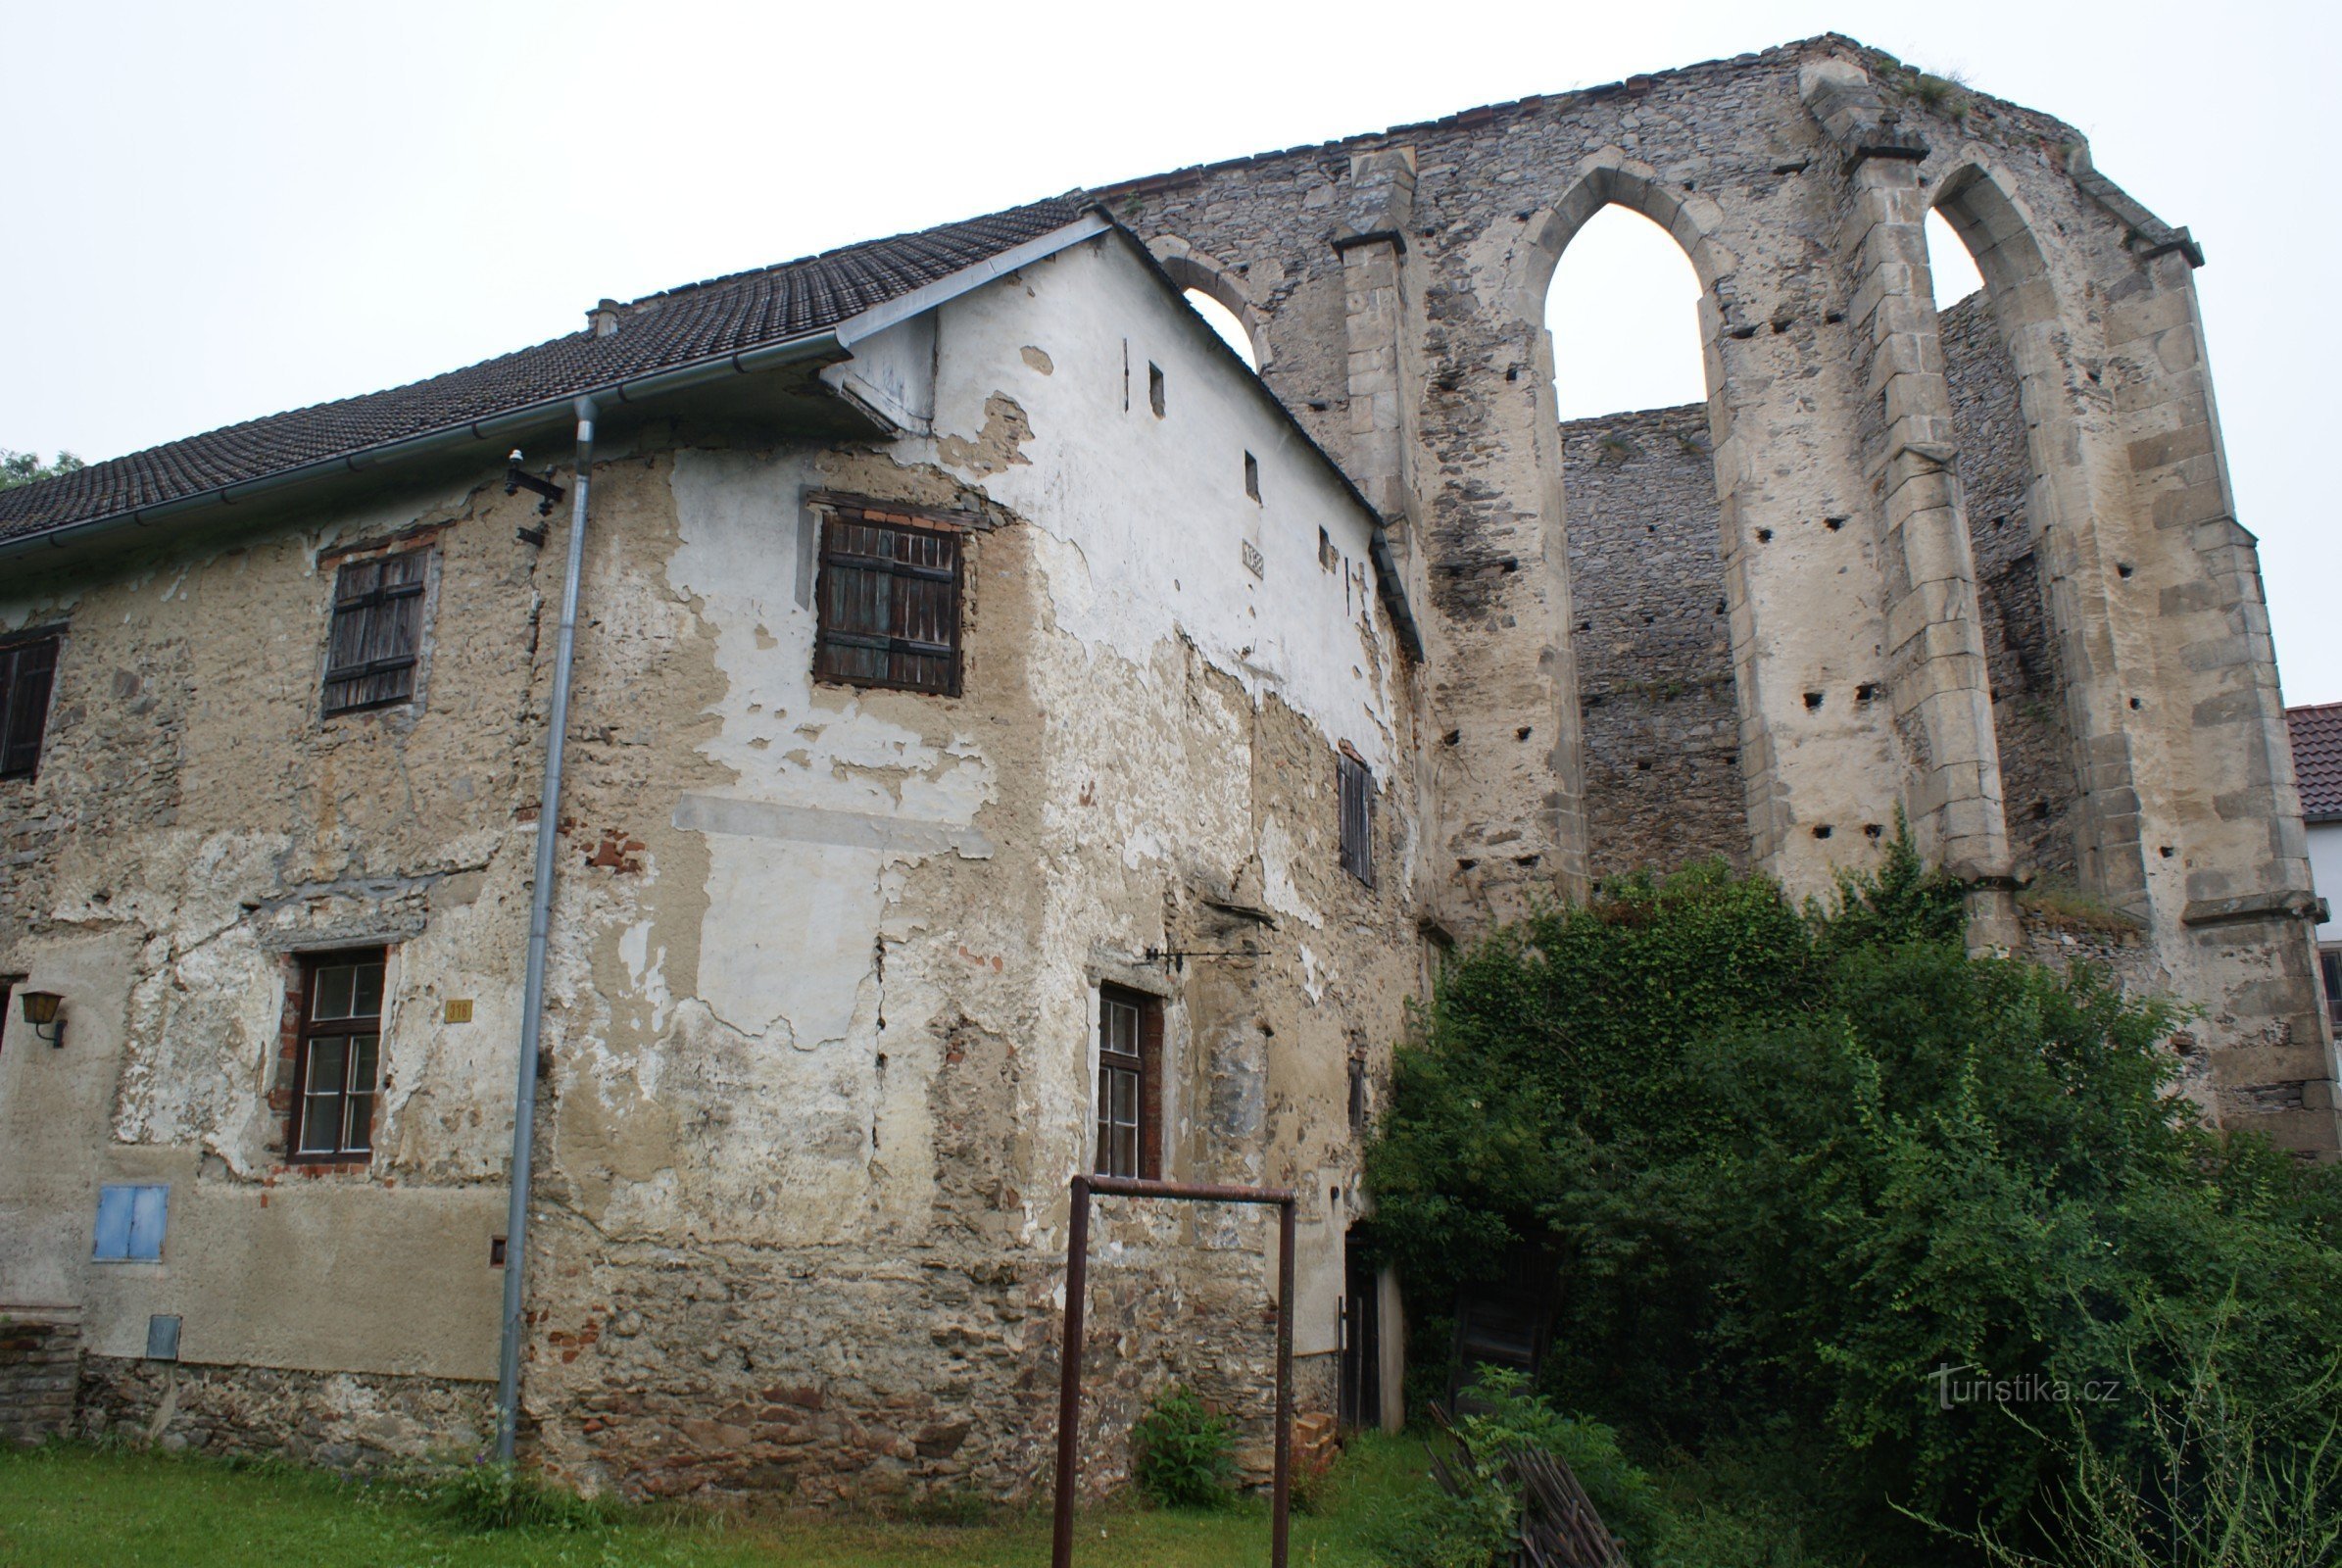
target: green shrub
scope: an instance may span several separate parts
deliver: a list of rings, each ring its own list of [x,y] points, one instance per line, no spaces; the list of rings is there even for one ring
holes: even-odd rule
[[[2119,1381],[2122,1397],[2087,1411],[2091,1439],[2112,1463],[2134,1464],[2151,1440],[2142,1411],[2180,1385],[2168,1341],[2220,1319],[2233,1354],[2226,1392],[2241,1409],[2263,1409],[2322,1375],[2342,1347],[2342,1211],[2330,1173],[2298,1164],[2250,1136],[2215,1137],[2175,1094],[2171,1008],[2122,996],[2104,976],[1965,954],[1962,894],[1899,840],[1878,875],[1847,879],[1830,904],[1796,907],[1771,882],[1715,864],[1609,885],[1587,906],[1538,910],[1456,957],[1394,1065],[1391,1101],[1368,1155],[1374,1250],[1399,1266],[1411,1325],[1411,1395],[1445,1381],[1449,1311],[1458,1289],[1500,1279],[1527,1248],[1558,1257],[1560,1316],[1541,1393],[1619,1431],[1636,1454],[1757,1452],[1787,1432],[1815,1439],[1782,1505],[1824,1535],[1811,1549],[1863,1548],[1875,1560],[1941,1549],[1898,1506],[1970,1530],[2034,1531],[2067,1461],[2018,1406],[1941,1401],[1930,1374],[1957,1367],[2046,1387]]]
[[[2342,1559],[2342,1418],[2330,1413],[2337,1381],[2329,1375],[2282,1399],[2239,1400],[2231,1393],[2222,1367],[2224,1324],[2217,1323],[2179,1355],[2181,1378],[2143,1411],[2148,1441],[2129,1451],[2110,1450],[2084,1422],[2075,1422],[2058,1446],[2071,1465],[2054,1490],[2045,1559],[1989,1531],[1967,1538],[1994,1568],[2319,1568]]]
[[[1451,1486],[1424,1495],[1391,1522],[1379,1545],[1384,1555],[1403,1568],[1492,1568],[1509,1563],[1520,1530],[1524,1494],[1507,1468],[1510,1457],[1525,1449],[1540,1450],[1566,1462],[1607,1528],[1634,1553],[1649,1541],[1657,1523],[1656,1496],[1647,1474],[1628,1460],[1610,1427],[1558,1413],[1545,1398],[1529,1392],[1526,1378],[1511,1370],[1483,1368],[1469,1394],[1471,1408],[1452,1422],[1454,1442],[1439,1462]]]
[[[1212,1412],[1191,1389],[1178,1384],[1160,1393],[1132,1430],[1133,1476],[1147,1498],[1162,1507],[1210,1508],[1229,1500],[1234,1471],[1234,1435],[1229,1423]]]
[[[574,1531],[604,1528],[614,1521],[621,1508],[613,1499],[584,1497],[505,1463],[484,1462],[460,1466],[433,1479],[425,1494],[438,1512],[461,1527],[484,1532],[516,1529]]]

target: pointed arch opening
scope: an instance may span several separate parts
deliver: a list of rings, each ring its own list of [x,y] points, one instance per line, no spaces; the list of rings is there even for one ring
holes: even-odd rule
[[[1986,171],[1970,165],[1940,181],[1925,227],[1947,384],[1951,396],[2003,796],[2010,846],[2020,865],[2055,878],[2096,884],[2082,844],[2080,757],[2069,696],[2074,676],[2074,610],[2061,586],[2073,576],[2072,540],[2052,526],[2060,508],[2043,420],[2056,399],[2038,380],[2045,370],[2036,337],[2056,318],[2044,261],[2022,216]]]
[[[1642,869],[1665,870],[1710,855],[1745,866],[1750,849],[1737,685],[1711,414],[1716,250],[1698,214],[1659,182],[1623,166],[1593,170],[1571,196],[1535,225],[1526,285],[1544,323],[1559,508],[1568,551],[1568,626],[1577,694],[1587,874],[1593,882]]]
[[[1260,312],[1256,309],[1240,271],[1195,249],[1180,237],[1166,235],[1149,242],[1149,249],[1188,301],[1256,373],[1269,364]]]

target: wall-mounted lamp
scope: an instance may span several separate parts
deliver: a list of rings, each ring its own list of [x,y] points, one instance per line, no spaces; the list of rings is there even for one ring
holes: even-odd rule
[[[62,1047],[64,1023],[61,1013],[62,997],[55,993],[27,991],[22,994],[22,1010],[24,1021],[32,1027],[36,1038],[55,1048]]]

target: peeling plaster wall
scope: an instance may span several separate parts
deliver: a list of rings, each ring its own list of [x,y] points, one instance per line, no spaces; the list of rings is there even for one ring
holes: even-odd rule
[[[151,1313],[182,1314],[188,1362],[326,1372],[353,1369],[464,1380],[493,1375],[498,1283],[487,1247],[501,1225],[530,829],[518,820],[537,735],[538,554],[512,538],[522,508],[460,481],[428,494],[333,510],[223,548],[127,557],[121,568],[63,583],[26,573],[0,603],[0,627],[67,626],[39,776],[0,784],[0,969],[66,996],[66,1044],[51,1051],[15,1023],[0,1054],[0,1305],[78,1304],[92,1356],[139,1355]],[[298,953],[383,942],[394,947],[374,1159],[364,1171],[286,1164],[280,1027]],[[421,702],[409,708],[320,719],[317,693],[335,566],[318,553],[407,531],[438,553]],[[91,1262],[97,1189],[108,1181],[169,1184],[168,1239],[159,1264]],[[442,1024],[443,1001],[472,1000],[472,1023]]]
[[[1372,522],[1349,489],[1123,237],[1091,242],[885,333],[834,378],[919,433],[846,444],[728,416],[610,430],[595,475],[549,965],[525,1416],[536,1451],[558,1475],[639,1494],[760,1488],[814,1501],[951,1484],[1023,1494],[1048,1458],[1069,1177],[1092,1157],[1097,988],[1106,980],[1156,996],[1164,1016],[1163,1147],[1170,1175],[1296,1187],[1302,1193],[1297,1321],[1304,1407],[1331,1405],[1344,1232],[1358,1205],[1351,1064],[1379,1075],[1419,971],[1411,884],[1419,695],[1368,564]],[[68,626],[40,777],[1,786],[0,970],[67,995],[68,1046],[35,1050],[20,1025],[0,1052],[0,1305],[78,1308],[88,1360],[86,1427],[354,1463],[475,1438],[495,1350],[512,1073],[551,645],[541,621],[564,553],[558,516],[542,553],[513,538],[532,513],[481,476],[171,553],[0,605],[0,626]],[[1125,1209],[1097,1230],[1092,1478],[1112,1483],[1131,1419],[1166,1379],[1193,1381],[1244,1419],[1261,1466],[1273,1344],[1273,1228],[1256,1214]],[[815,496],[844,491],[973,519],[964,544],[964,694],[954,699],[814,683]],[[327,1170],[285,1163],[287,986],[303,951],[390,948],[375,1156]],[[437,555],[417,702],[321,720],[317,700],[338,546],[426,538]],[[169,1185],[169,1237],[159,1264],[89,1262],[98,1186],[113,1180]],[[1375,770],[1375,888],[1339,867],[1338,747]],[[184,1316],[179,1370],[140,1363],[152,1313]]]
[[[1297,1329],[1305,1399],[1330,1404],[1342,1238],[1358,1199],[1347,1092],[1353,1054],[1380,1069],[1418,971],[1408,876],[1417,810],[1392,762],[1416,743],[1414,696],[1366,561],[1371,521],[1220,345],[1117,239],[1078,247],[941,311],[933,433],[878,449],[686,445],[620,463],[597,491],[612,571],[589,602],[626,607],[627,644],[586,643],[578,671],[579,712],[624,732],[623,708],[698,727],[657,734],[621,781],[598,776],[624,753],[585,747],[569,810],[620,853],[562,887],[551,1130],[536,1278],[545,1317],[527,1398],[548,1464],[584,1484],[661,1494],[710,1487],[784,1490],[809,1500],[960,1483],[1020,1494],[1042,1473],[1051,1424],[1068,1177],[1092,1155],[1097,985],[1107,980],[1158,996],[1165,1015],[1165,1166],[1178,1178],[1295,1185],[1304,1195]],[[1244,1417],[1266,1417],[1274,1230],[1251,1214],[1106,1212],[1094,1241],[1093,1481],[1110,1483],[1139,1404],[1169,1377],[1193,1380]],[[965,543],[964,695],[955,699],[813,684],[808,489],[983,512]],[[1379,891],[1339,869],[1335,749],[1345,742],[1377,772]],[[1165,415],[1151,412],[1148,366],[1164,375]]]

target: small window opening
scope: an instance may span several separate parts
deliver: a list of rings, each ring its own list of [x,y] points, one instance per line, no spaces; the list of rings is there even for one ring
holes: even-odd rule
[[[1339,564],[1339,554],[1334,545],[1327,529],[1321,526],[1319,530],[1318,557],[1321,568],[1328,571],[1334,571]]]
[[[169,1185],[106,1185],[101,1187],[92,1257],[99,1262],[159,1261],[162,1256],[168,1218]]]
[[[1244,455],[1244,489],[1247,496],[1256,502],[1261,500],[1257,458],[1247,450]]]
[[[1164,373],[1158,365],[1148,362],[1148,396],[1150,409],[1155,416],[1162,417],[1166,413],[1166,385]]]
[[[304,961],[300,1036],[296,1053],[292,1120],[287,1150],[294,1160],[328,1161],[369,1156],[378,1086],[386,955],[379,949],[312,957]]]
[[[45,731],[60,640],[54,635],[0,647],[0,778],[30,777],[34,775]]]
[[[1833,828],[1831,824],[1821,824],[1814,827],[1812,831],[1813,837],[1818,840],[1827,840],[1832,836]]]
[[[1372,852],[1373,782],[1371,772],[1363,762],[1345,753],[1337,758],[1340,804],[1340,858],[1342,867],[1370,889],[1375,884]]]
[[[1118,987],[1099,986],[1096,1171],[1100,1175],[1158,1180],[1161,1173],[1160,1106],[1161,1008],[1160,1000]]]
[[[814,675],[817,680],[957,697],[961,689],[960,608],[963,566],[961,535],[951,529],[914,525],[907,516],[844,507],[824,515]]]
[[[1824,706],[1825,694],[1820,691],[1808,691],[1803,694],[1804,707],[1809,710],[1818,710]]]
[[[413,699],[421,645],[424,597],[430,551],[413,550],[373,560],[344,564],[337,573],[323,690],[322,711],[328,715],[397,705]]]

